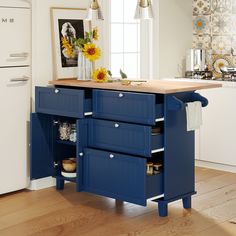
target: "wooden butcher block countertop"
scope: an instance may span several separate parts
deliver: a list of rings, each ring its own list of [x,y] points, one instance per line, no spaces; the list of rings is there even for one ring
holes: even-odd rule
[[[222,87],[222,85],[214,83],[194,82],[173,81],[159,80],[147,80],[147,82],[133,82],[129,85],[122,85],[121,82],[103,83],[99,83],[91,81],[81,81],[73,79],[65,79],[63,80],[57,80],[49,81],[49,84],[57,86],[79,87],[80,88],[93,88],[111,90],[118,90],[125,91],[140,92],[151,93],[164,94],[168,94],[182,92],[192,91],[206,89]]]

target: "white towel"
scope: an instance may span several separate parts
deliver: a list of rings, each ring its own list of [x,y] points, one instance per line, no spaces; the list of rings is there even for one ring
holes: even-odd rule
[[[198,129],[199,129],[202,124],[202,106],[201,102],[197,101],[195,102],[193,102],[187,103],[186,109],[187,123],[187,131],[192,131]]]

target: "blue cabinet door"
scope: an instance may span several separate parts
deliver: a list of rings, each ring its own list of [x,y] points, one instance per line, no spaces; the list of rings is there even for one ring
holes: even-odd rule
[[[52,117],[47,115],[32,113],[31,116],[31,121],[30,140],[31,144],[30,149],[30,173],[31,179],[37,179],[46,177],[54,175],[53,158],[53,126]]]
[[[156,105],[156,98],[154,94],[147,94],[127,92],[114,91],[98,90],[94,89],[93,92],[93,117],[98,118],[123,121],[143,124],[147,124],[154,125],[157,118],[161,118],[163,115],[163,105],[160,104]]]
[[[85,149],[85,159],[84,157],[85,165],[84,175],[85,183],[85,191],[108,197],[142,205],[146,205],[146,159],[113,153],[91,149]]]
[[[71,117],[78,118],[83,118],[86,113],[92,111],[92,103],[91,98],[85,98],[85,90],[70,89],[58,88],[40,87],[36,87],[35,96],[35,108],[37,113],[41,113],[55,115]]]

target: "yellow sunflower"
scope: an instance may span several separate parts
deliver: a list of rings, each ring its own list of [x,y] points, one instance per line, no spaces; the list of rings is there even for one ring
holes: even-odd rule
[[[104,83],[102,82],[107,82],[108,75],[108,71],[104,68],[102,67],[98,69],[96,69],[93,73],[93,80],[95,80],[97,82]]]
[[[96,40],[96,42],[99,38],[98,28],[96,27],[95,27],[92,32],[93,41],[94,40]]]
[[[101,52],[100,48],[96,47],[96,45],[91,43],[88,43],[84,45],[84,49],[83,50],[85,57],[91,61],[94,61],[100,58],[101,54]]]

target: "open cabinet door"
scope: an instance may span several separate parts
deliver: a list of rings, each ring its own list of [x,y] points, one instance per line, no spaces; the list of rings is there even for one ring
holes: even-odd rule
[[[47,115],[34,113],[32,114],[31,115],[31,142],[30,165],[30,175],[31,179],[37,179],[52,176],[54,172],[53,161],[53,122],[52,117]]]

